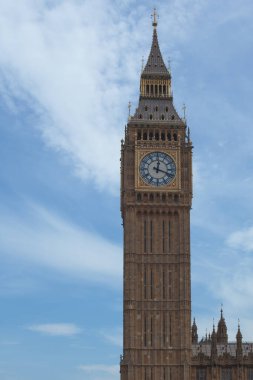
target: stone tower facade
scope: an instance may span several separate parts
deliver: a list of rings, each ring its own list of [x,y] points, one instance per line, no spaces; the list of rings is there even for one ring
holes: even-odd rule
[[[192,197],[192,146],[185,120],[179,116],[174,107],[171,86],[171,75],[163,60],[158,43],[156,13],[154,13],[152,46],[147,63],[141,74],[139,103],[134,116],[130,116],[122,143],[121,166],[121,207],[124,231],[124,349],[121,361],[121,380],[190,380],[191,344],[192,340],[191,325],[190,258],[190,213]]]
[[[134,115],[130,116],[125,131],[125,138],[122,142],[121,161],[121,208],[124,232],[124,332],[123,353],[120,364],[121,380],[253,380],[253,343],[243,342],[239,324],[235,342],[229,342],[226,323],[222,308],[219,322],[205,338],[199,339],[195,317],[191,327],[190,238],[190,213],[192,197],[192,145],[185,119],[180,117],[174,108],[171,87],[171,75],[164,63],[158,43],[156,13],[154,13],[152,45],[148,60],[141,74],[139,103]]]

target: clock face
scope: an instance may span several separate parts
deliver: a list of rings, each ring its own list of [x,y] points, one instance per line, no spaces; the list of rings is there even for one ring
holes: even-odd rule
[[[176,166],[175,162],[172,157],[165,153],[161,152],[153,152],[148,154],[141,160],[139,168],[141,178],[143,179],[145,183],[149,184],[156,187],[161,186],[167,185],[173,181],[176,175]]]

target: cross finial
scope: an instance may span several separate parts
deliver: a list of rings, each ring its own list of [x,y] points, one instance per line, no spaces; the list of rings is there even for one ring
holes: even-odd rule
[[[151,16],[152,20],[153,18],[153,23],[152,24],[155,29],[157,26],[157,20],[158,16],[156,10],[156,8],[154,8],[154,11],[152,15]]]
[[[221,303],[221,319],[223,316],[223,303]]]
[[[186,118],[186,107],[185,103],[183,103],[183,108],[182,106],[183,113],[183,117],[185,121]]]
[[[131,102],[129,100],[128,106],[129,112],[129,116],[130,118],[131,108]]]

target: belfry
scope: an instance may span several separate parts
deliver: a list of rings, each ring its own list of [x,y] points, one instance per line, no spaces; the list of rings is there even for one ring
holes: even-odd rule
[[[184,115],[180,117],[173,104],[170,70],[166,67],[159,46],[157,32],[157,14],[154,10],[153,21],[153,36],[151,50],[146,64],[141,73],[139,102],[135,114],[129,117],[121,147],[121,209],[124,233],[124,268],[123,353],[120,364],[121,380],[253,380],[253,344],[242,343],[242,336],[239,325],[235,343],[228,342],[227,328],[222,309],[217,329],[213,326],[212,332],[200,341],[195,317],[191,327],[190,232],[190,214],[192,199],[192,144]]]

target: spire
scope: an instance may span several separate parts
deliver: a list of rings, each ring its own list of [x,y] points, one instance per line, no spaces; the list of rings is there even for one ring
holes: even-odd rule
[[[152,17],[153,18],[153,22],[152,24],[154,28],[153,31],[153,35],[152,44],[150,52],[147,63],[142,74],[150,75],[155,74],[156,76],[158,75],[169,78],[171,77],[169,72],[165,64],[160,50],[157,33],[157,16],[156,9],[154,9],[154,13]]]
[[[213,323],[213,330],[211,336],[211,357],[213,362],[215,362],[215,360],[217,357],[217,335],[215,331],[215,326]]]
[[[218,323],[217,334],[217,343],[222,344],[227,344],[228,342],[227,328],[225,320],[223,316],[223,309],[221,306],[221,315],[220,319]]]
[[[169,71],[165,64],[160,50],[157,33],[157,13],[155,8],[152,17],[153,35],[151,48],[148,59],[145,65],[143,60],[141,77],[140,78],[140,91],[139,104],[133,116],[130,118],[132,121],[138,119],[141,123],[148,121],[151,123],[159,121],[164,122],[169,122],[173,124],[177,124],[185,128],[185,122],[178,114],[173,104],[173,97],[171,87],[171,76]]]
[[[195,319],[194,317],[192,328],[192,344],[197,344],[198,342],[197,326],[195,320]]]
[[[240,329],[240,324],[238,319],[238,330],[236,336],[237,345],[236,350],[236,356],[238,360],[241,360],[243,355],[242,342],[242,335]]]

